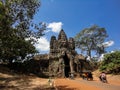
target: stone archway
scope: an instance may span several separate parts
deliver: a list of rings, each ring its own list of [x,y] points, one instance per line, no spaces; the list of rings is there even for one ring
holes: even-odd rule
[[[65,54],[64,58],[63,56],[64,62],[64,73],[65,77],[69,77],[69,74],[71,70],[70,69],[70,61],[66,53]]]

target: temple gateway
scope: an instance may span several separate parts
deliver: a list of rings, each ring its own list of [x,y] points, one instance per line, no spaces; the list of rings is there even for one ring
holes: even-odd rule
[[[46,70],[45,67],[41,66],[41,67],[43,71],[45,70],[49,72],[49,76],[62,77],[69,77],[70,74],[75,74],[73,75],[79,76],[82,72],[91,71],[92,69],[89,63],[89,61],[86,61],[84,56],[80,54],[77,54],[76,50],[75,52],[75,42],[73,38],[71,37],[68,39],[64,31],[65,30],[61,30],[58,36],[58,38],[57,38],[54,36],[51,37],[50,44],[50,50],[49,54],[43,55],[37,55],[35,58],[35,60],[43,61],[44,62],[45,60],[47,67],[46,65]]]

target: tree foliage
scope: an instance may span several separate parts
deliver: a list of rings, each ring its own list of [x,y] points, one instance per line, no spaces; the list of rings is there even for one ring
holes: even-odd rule
[[[13,61],[11,60],[15,59],[20,56],[23,60],[27,54],[38,52],[35,49],[34,45],[33,47],[33,42],[34,42],[31,37],[35,37],[38,38],[43,35],[44,35],[43,33],[44,29],[45,31],[46,25],[42,23],[37,24],[33,23],[33,19],[35,14],[36,14],[39,9],[38,9],[40,6],[40,1],[38,0],[1,0],[0,3],[0,57],[1,55],[0,59],[4,60]]]
[[[75,41],[76,47],[80,49],[82,51],[86,51],[88,56],[92,57],[91,56],[91,52],[94,51],[95,51],[99,54],[104,52],[104,48],[103,47],[99,47],[99,45],[101,45],[105,40],[107,36],[108,36],[106,31],[105,28],[102,28],[96,25],[91,26],[90,28],[86,28],[80,31],[75,37]]]
[[[105,54],[104,58],[100,65],[100,70],[102,71],[106,71],[110,73],[115,73],[116,74],[120,73],[120,51],[115,51],[115,52],[107,54]]]

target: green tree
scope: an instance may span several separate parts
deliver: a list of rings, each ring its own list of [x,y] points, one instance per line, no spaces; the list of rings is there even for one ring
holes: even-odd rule
[[[116,74],[120,73],[120,51],[117,51],[107,54],[104,55],[104,59],[103,60],[100,64],[100,68],[98,68],[102,71],[106,71],[110,73],[115,73]]]
[[[0,59],[4,60],[4,61],[6,60],[10,62],[14,59],[15,59],[20,56],[20,57],[25,58],[26,55],[29,54],[37,52],[35,49],[34,45],[33,47],[34,42],[32,37],[34,37],[38,38],[43,35],[45,34],[43,33],[46,28],[46,25],[42,23],[37,24],[33,23],[34,16],[37,12],[40,9],[38,9],[40,6],[40,1],[38,0],[1,0],[0,3]],[[25,40],[28,39],[29,37],[29,40]]]
[[[105,28],[102,28],[96,25],[91,26],[90,28],[86,28],[82,30],[80,30],[82,31],[75,36],[75,41],[76,47],[80,49],[82,51],[86,51],[88,56],[90,56],[91,59],[91,53],[92,51],[96,51],[97,54],[100,54],[104,52],[105,51],[104,47],[99,46],[104,42],[107,37],[108,36],[106,31]]]

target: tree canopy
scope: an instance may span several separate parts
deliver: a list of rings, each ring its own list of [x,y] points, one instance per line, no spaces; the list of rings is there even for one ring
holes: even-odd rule
[[[101,60],[100,67],[99,69],[102,71],[107,71],[107,72],[116,74],[120,73],[120,51],[114,51],[116,52],[109,53],[104,55],[104,58],[102,62]]]
[[[40,9],[38,9],[40,6],[40,1],[38,0],[1,0],[0,3],[0,59],[4,61],[6,60],[10,62],[14,59],[15,59],[20,56],[22,59],[25,58],[26,55],[29,54],[37,52],[37,51],[33,45],[33,41],[34,42],[31,37],[35,37],[38,38],[45,34],[43,33],[46,28],[46,25],[42,23],[37,24],[33,23],[34,16],[37,12]]]
[[[108,36],[106,31],[105,28],[100,27],[96,25],[94,25],[88,28],[86,28],[80,31],[75,37],[75,41],[76,47],[80,49],[82,51],[86,51],[88,56],[90,56],[91,59],[91,52],[94,51],[98,54],[100,54],[104,52],[105,52],[104,46],[103,48],[101,45],[104,41],[105,43],[105,40]]]

